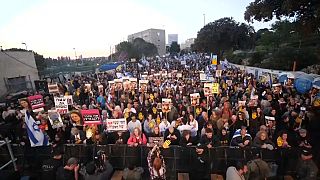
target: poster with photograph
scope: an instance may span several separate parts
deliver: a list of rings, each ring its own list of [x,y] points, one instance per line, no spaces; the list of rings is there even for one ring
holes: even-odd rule
[[[232,86],[232,80],[226,80],[226,84],[230,87]]]
[[[71,95],[67,95],[65,96],[64,96],[67,100],[68,105],[73,105],[73,96]]]
[[[147,80],[140,80],[139,83],[139,91],[142,92],[146,92],[147,90],[148,85],[149,81]]]
[[[35,112],[39,112],[44,110],[44,108],[42,108],[46,105],[44,105],[43,96],[41,95],[35,95],[33,96],[29,96],[28,99],[30,103],[31,107],[34,113]]]
[[[115,89],[115,82],[113,81],[108,81],[109,89]]]
[[[222,70],[216,70],[216,75],[217,79],[219,76],[220,78],[222,74]]]
[[[190,94],[191,104],[193,106],[199,105],[200,103],[200,94],[198,93],[192,93],[194,94]]]
[[[64,114],[68,113],[68,102],[66,98],[64,97],[54,97],[55,108],[58,113],[60,114]]]
[[[206,83],[208,82],[204,83],[204,90],[203,88],[204,92],[205,97],[212,96],[212,91],[213,83]]]
[[[246,101],[238,101],[238,106],[241,107],[245,107],[246,105]]]
[[[48,117],[53,129],[55,129],[59,128],[63,126],[63,124],[60,114],[56,111],[58,110],[48,110]]]
[[[162,99],[162,112],[170,112],[171,108],[170,103],[171,105],[171,99],[163,98]]]
[[[88,110],[81,110],[82,117],[85,125],[92,124],[101,124],[101,120],[100,113],[98,109],[90,109]]]
[[[122,85],[122,79],[114,79],[115,86],[116,90],[120,90],[124,87],[122,87],[123,83]]]
[[[107,130],[108,132],[117,131],[127,131],[127,124],[126,119],[122,118],[124,119],[107,119],[106,122]]]
[[[123,86],[124,91],[126,91],[130,90],[131,83],[129,79],[129,77],[124,77],[122,78]]]
[[[60,93],[59,92],[58,84],[57,83],[53,83],[53,84],[48,83],[48,89],[50,94]]]
[[[133,90],[137,89],[138,88],[137,85],[137,78],[130,78],[129,80],[131,84],[130,89]]]
[[[87,83],[85,85],[85,90],[86,88],[87,92],[91,92],[91,84]]]

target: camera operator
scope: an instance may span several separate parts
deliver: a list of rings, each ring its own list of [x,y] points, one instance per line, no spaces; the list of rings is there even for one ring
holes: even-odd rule
[[[111,175],[113,171],[113,167],[112,166],[107,159],[107,157],[105,153],[103,152],[99,152],[99,150],[97,154],[98,156],[95,162],[93,161],[88,163],[85,168],[86,172],[84,175],[84,179],[87,180],[109,180],[111,179]]]

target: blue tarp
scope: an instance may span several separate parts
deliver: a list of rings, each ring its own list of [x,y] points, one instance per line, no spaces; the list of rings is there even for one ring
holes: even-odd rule
[[[117,67],[121,65],[121,63],[115,63],[111,64],[105,64],[100,66],[99,69],[101,71],[107,71],[116,69]]]
[[[320,89],[320,77],[316,78],[315,78],[313,82],[313,87],[314,87],[318,89]]]
[[[312,88],[312,84],[314,80],[314,77],[311,76],[307,74],[304,74],[299,76],[295,79],[294,86],[298,92],[302,94],[306,93]]]

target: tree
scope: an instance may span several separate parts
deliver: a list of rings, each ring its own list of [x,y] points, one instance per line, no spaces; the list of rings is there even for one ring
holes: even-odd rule
[[[171,43],[169,50],[170,54],[173,54],[181,52],[180,51],[180,45],[176,42],[175,41]]]
[[[319,32],[320,24],[320,0],[256,0],[250,3],[247,7],[244,16],[245,20],[249,22],[253,22],[253,20],[267,22],[273,19],[275,16],[278,20],[283,19],[291,20],[295,25],[299,31],[307,35],[317,32]]]
[[[231,18],[222,18],[210,23],[205,26],[198,32],[197,37],[194,44],[194,47],[197,51],[210,53],[211,52],[218,54],[219,57],[223,56],[223,52],[232,49],[232,50],[243,49],[251,49],[254,45],[254,30],[252,27],[245,24],[240,24]]]

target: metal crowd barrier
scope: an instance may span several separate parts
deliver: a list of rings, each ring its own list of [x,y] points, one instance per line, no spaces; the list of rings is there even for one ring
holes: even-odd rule
[[[219,174],[224,174],[227,168],[239,161],[247,161],[252,160],[255,154],[259,153],[261,158],[267,162],[275,162],[278,166],[278,174],[292,174],[296,171],[295,166],[297,163],[299,155],[299,149],[292,148],[290,149],[280,149],[270,150],[251,148],[246,149],[231,147],[219,147],[215,148],[212,148],[205,151],[209,161],[210,167],[209,172]],[[79,159],[82,164],[93,160],[97,151],[102,150],[107,154],[110,162],[115,169],[123,169],[130,164],[133,164],[147,169],[147,155],[151,148],[146,146],[130,147],[126,145],[87,145],[65,144],[64,147],[64,163],[71,157],[75,157]],[[194,167],[192,166],[196,159],[195,147],[170,146],[168,149],[161,149],[161,152],[164,157],[168,173],[187,172],[192,171]],[[20,162],[30,159],[35,159],[40,162],[43,160],[51,157],[51,147],[43,147],[29,148],[17,145],[12,147],[15,157],[17,157]],[[7,151],[0,149],[0,159],[6,160],[9,156]]]

